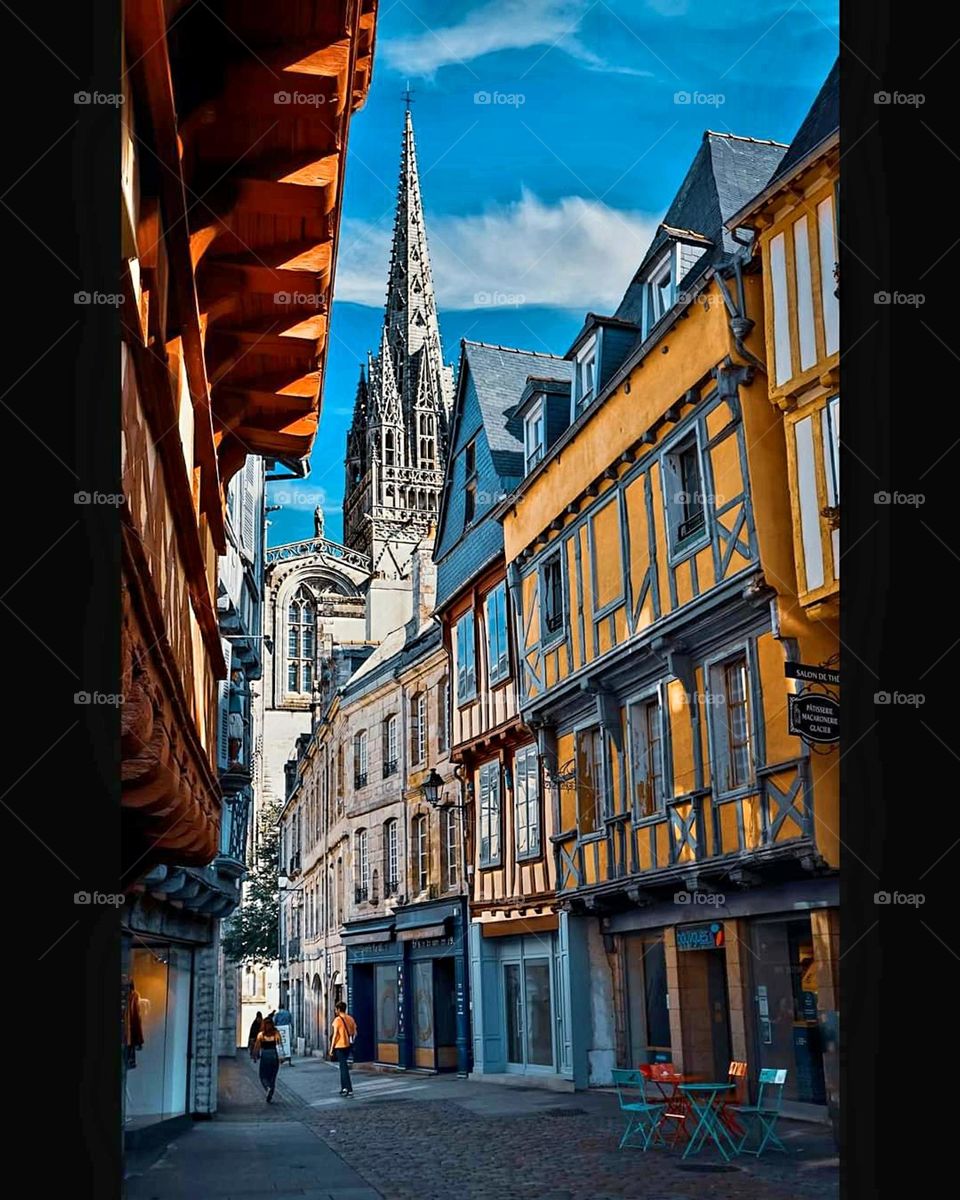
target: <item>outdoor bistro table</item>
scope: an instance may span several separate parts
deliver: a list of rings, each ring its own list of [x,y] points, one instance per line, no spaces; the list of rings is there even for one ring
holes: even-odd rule
[[[721,1093],[735,1090],[737,1084],[730,1082],[703,1082],[701,1083],[682,1083],[678,1085],[680,1091],[685,1094],[690,1103],[693,1115],[699,1116],[699,1120],[690,1141],[684,1151],[683,1158],[687,1157],[691,1152],[697,1152],[705,1143],[708,1137],[712,1138],[725,1162],[738,1153],[738,1149],[729,1132],[719,1119],[719,1107],[717,1100]],[[730,1152],[724,1147],[723,1140],[725,1140]]]

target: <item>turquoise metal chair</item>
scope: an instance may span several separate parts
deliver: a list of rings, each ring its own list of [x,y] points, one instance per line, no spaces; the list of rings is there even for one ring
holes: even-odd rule
[[[612,1073],[618,1096],[620,1107],[627,1117],[627,1125],[618,1148],[622,1149],[629,1142],[640,1141],[645,1152],[654,1141],[664,1142],[659,1132],[659,1125],[666,1108],[666,1104],[652,1102],[647,1098],[645,1076],[639,1070],[625,1069],[614,1069]]]
[[[783,1091],[787,1076],[787,1069],[762,1069],[759,1075],[757,1103],[753,1105],[731,1105],[730,1109],[742,1122],[745,1130],[737,1151],[760,1156],[768,1144],[786,1153],[786,1148],[776,1134],[775,1127],[781,1111]],[[751,1124],[759,1140],[756,1149],[744,1149],[751,1132]]]

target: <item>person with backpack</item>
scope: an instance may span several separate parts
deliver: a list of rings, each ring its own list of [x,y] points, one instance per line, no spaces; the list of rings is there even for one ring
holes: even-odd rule
[[[357,1031],[356,1023],[347,1010],[345,1001],[339,1001],[335,1006],[335,1015],[332,1028],[330,1049],[332,1058],[338,1060],[340,1071],[340,1096],[353,1097],[353,1092],[348,1060]]]

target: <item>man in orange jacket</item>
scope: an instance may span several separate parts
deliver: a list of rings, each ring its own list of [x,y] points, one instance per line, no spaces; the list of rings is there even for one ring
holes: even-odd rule
[[[330,1049],[332,1057],[339,1061],[341,1087],[340,1096],[353,1097],[353,1091],[348,1062],[351,1047],[356,1037],[357,1027],[353,1017],[348,1013],[345,1002],[339,1001],[335,1006],[335,1015],[332,1028]]]

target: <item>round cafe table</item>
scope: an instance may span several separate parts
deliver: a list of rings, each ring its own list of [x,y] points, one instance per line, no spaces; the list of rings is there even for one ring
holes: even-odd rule
[[[738,1153],[738,1149],[728,1131],[719,1120],[718,1098],[723,1093],[735,1090],[737,1084],[730,1082],[702,1082],[698,1083],[679,1083],[678,1088],[689,1100],[693,1114],[699,1118],[691,1138],[683,1154],[684,1159],[692,1153],[698,1152],[711,1137],[725,1162]]]

